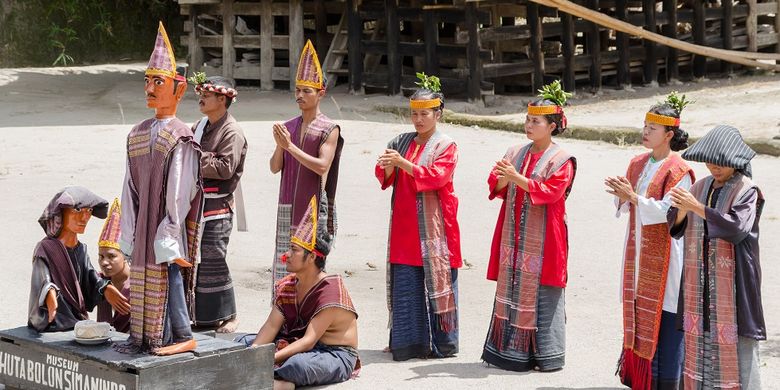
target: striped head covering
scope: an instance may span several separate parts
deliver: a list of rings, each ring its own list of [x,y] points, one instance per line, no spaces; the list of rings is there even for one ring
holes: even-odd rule
[[[325,89],[325,84],[320,62],[317,54],[311,41],[308,39],[301,53],[296,76],[296,86],[306,86],[318,89]]]
[[[750,161],[756,154],[744,141],[738,129],[727,125],[717,125],[703,137],[684,152],[681,156],[686,160],[713,164],[715,165],[734,168],[749,177],[752,177]]]
[[[312,196],[307,209],[303,217],[291,239],[291,243],[295,244],[324,258],[328,255],[331,249],[332,235],[328,233],[326,224],[317,223],[321,220],[326,222],[328,219],[327,196],[322,195],[318,206],[316,196]]]
[[[120,235],[120,225],[121,207],[118,198],[115,198],[108,212],[108,215],[104,223],[99,239],[98,247],[112,248],[119,250],[120,248],[118,243]]]
[[[68,208],[92,208],[92,216],[102,219],[106,218],[108,206],[108,202],[102,198],[83,187],[79,186],[69,186],[64,188],[55,195],[46,207],[38,221],[48,237],[53,238],[57,238],[61,233],[63,226],[63,219],[62,210]]]
[[[155,45],[146,69],[145,75],[150,76],[163,76],[175,79],[181,81],[185,81],[184,77],[178,73],[174,53],[167,34],[163,24],[159,21],[158,33],[156,38]]]

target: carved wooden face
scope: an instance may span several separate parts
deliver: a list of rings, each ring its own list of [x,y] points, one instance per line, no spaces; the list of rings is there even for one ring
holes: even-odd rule
[[[66,208],[62,210],[63,218],[63,225],[61,235],[67,232],[77,234],[83,234],[87,224],[92,215],[92,208]]]
[[[155,75],[144,77],[144,89],[148,108],[154,108],[156,112],[157,116],[164,116],[175,115],[177,108],[179,102],[183,96],[186,89],[186,82],[174,83],[174,79],[167,77]]]

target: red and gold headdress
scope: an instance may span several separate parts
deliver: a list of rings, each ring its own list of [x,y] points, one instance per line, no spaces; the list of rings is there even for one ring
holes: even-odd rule
[[[310,40],[307,40],[300,57],[296,77],[296,85],[310,87],[318,89],[325,89],[323,73],[319,59],[315,49]]]
[[[416,75],[420,81],[415,83],[421,90],[426,90],[435,93],[441,93],[441,88],[440,79],[436,76],[428,76],[424,73],[418,73]],[[438,96],[431,99],[410,99],[410,109],[435,109],[441,107],[443,101]]]
[[[539,90],[539,96],[542,100],[546,100],[552,102],[552,105],[533,105],[533,103],[529,103],[527,109],[527,115],[552,115],[557,114],[562,115],[561,124],[564,129],[567,127],[567,119],[563,109],[563,107],[568,99],[572,94],[565,91],[561,85],[560,80],[556,80]]]
[[[108,215],[104,223],[99,239],[98,247],[112,248],[119,250],[120,248],[118,241],[120,236],[120,227],[121,209],[119,201],[116,197],[109,210]]]
[[[678,116],[682,114],[683,109],[688,105],[695,102],[687,100],[685,95],[678,95],[678,91],[672,91],[663,102],[660,102],[651,108],[651,112],[656,107],[668,106],[677,111]],[[646,113],[645,121],[671,127],[679,127],[681,122],[679,117],[676,117],[658,114],[653,112]]]
[[[330,251],[332,237],[323,224],[327,224],[327,220],[328,216],[327,211],[326,195],[323,194],[323,204],[317,205],[317,196],[312,196],[306,211],[295,232],[291,237],[291,243],[299,246],[311,252],[320,257],[326,257]]]
[[[164,76],[181,81],[185,81],[184,76],[177,74],[176,63],[174,53],[167,34],[162,22],[160,22],[154,48],[147,66],[145,74],[148,76]]]

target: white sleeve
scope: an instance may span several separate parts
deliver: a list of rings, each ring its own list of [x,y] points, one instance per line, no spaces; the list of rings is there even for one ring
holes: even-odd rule
[[[614,204],[616,208],[615,217],[618,218],[623,214],[628,213],[630,210],[630,202],[626,201],[625,202],[621,202],[620,198],[616,196],[614,196]]]
[[[154,245],[156,264],[170,263],[179,258],[186,259],[187,248],[186,235],[186,217],[190,210],[191,203],[197,191],[197,178],[200,161],[197,150],[180,143],[175,148],[171,159],[167,178],[165,204],[165,214],[157,230]]]
[[[637,205],[641,223],[643,226],[663,223],[667,223],[667,212],[671,205],[671,196],[668,192],[661,201],[652,198],[648,198],[638,195],[637,198]],[[674,188],[682,188],[687,190],[691,187],[692,183],[690,175],[686,175]]]
[[[136,218],[137,218],[138,196],[131,179],[129,164],[129,160],[126,166],[126,171],[121,198],[120,238],[119,239],[120,250],[126,255],[132,255],[134,245]]]

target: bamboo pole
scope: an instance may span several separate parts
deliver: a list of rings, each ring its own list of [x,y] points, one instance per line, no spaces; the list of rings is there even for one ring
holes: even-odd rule
[[[772,53],[744,52],[720,49],[697,45],[674,39],[655,33],[616,19],[599,12],[583,7],[566,0],[529,0],[536,3],[555,8],[600,25],[633,35],[648,40],[691,53],[716,58],[745,66],[780,71],[780,65],[761,62],[756,60],[761,59],[776,61],[780,61],[780,54]]]

